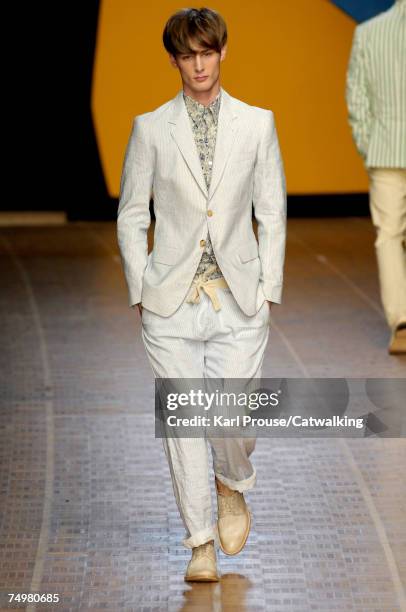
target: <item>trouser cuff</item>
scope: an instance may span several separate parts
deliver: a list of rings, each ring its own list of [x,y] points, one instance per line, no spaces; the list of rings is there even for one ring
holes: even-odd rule
[[[182,543],[187,548],[194,548],[212,540],[217,544],[218,538],[216,523],[210,527],[206,528],[195,533],[188,538],[184,539]]]
[[[232,490],[234,490],[242,493],[243,492],[251,489],[255,486],[256,482],[256,469],[254,468],[253,474],[248,478],[244,480],[236,481],[228,478],[219,473],[215,473],[216,478],[222,483]]]
[[[392,325],[392,331],[394,332],[398,327],[402,325],[402,326],[406,324],[406,315],[403,316],[399,318],[398,318],[396,323]]]

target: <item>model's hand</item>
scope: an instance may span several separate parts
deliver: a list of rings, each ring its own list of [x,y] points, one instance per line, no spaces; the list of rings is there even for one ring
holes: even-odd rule
[[[139,312],[139,313],[142,318],[142,307],[143,309],[141,302],[137,304],[137,305]]]
[[[272,301],[267,300],[269,307],[270,309],[273,303]]]

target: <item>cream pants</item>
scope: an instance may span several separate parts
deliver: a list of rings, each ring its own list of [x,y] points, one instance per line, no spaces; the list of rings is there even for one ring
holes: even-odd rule
[[[380,285],[381,299],[388,324],[392,330],[401,322],[406,322],[406,169],[398,168],[378,168],[369,167],[368,171],[370,184],[370,208],[372,220],[376,230],[375,248],[376,252]]]
[[[169,317],[164,317],[143,308],[142,315],[142,338],[155,377],[168,378],[239,378],[243,379],[260,378],[264,354],[269,334],[270,306],[266,300],[252,318],[242,312],[226,284],[220,285],[213,294],[213,281],[210,281],[206,292],[201,282],[196,293],[196,285],[174,314]],[[186,537],[182,543],[186,548],[193,548],[213,539],[218,545],[218,536],[215,522],[213,522],[208,459],[208,444],[206,438],[173,438],[168,436],[162,438],[164,449],[169,465],[176,502],[186,531]],[[218,479],[232,489],[242,492],[254,487],[256,480],[256,471],[249,458],[255,446],[256,438],[210,438],[209,443],[211,448],[214,473]]]

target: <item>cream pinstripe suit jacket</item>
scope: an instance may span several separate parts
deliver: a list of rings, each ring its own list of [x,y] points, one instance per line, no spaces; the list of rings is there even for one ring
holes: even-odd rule
[[[117,236],[131,307],[140,302],[144,307],[162,316],[172,315],[186,296],[201,257],[206,236],[209,230],[217,261],[239,306],[246,315],[254,315],[266,299],[281,303],[286,234],[286,185],[282,158],[272,111],[249,105],[233,97],[222,88],[212,175],[209,191],[206,186],[182,90],[172,99],[155,110],[135,117],[125,155],[121,179],[117,223]],[[153,196],[156,219],[153,250],[148,256],[147,231],[150,223],[149,202]],[[258,226],[258,243],[252,228],[252,203]]]

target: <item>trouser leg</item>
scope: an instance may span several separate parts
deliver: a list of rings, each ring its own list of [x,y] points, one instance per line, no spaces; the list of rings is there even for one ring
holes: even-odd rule
[[[376,230],[376,236],[375,245],[380,285],[381,299],[388,324],[392,329],[401,322],[406,321],[406,169],[388,168],[369,168],[370,190],[370,207],[372,220]]]
[[[213,523],[211,498],[208,467],[208,455],[207,442],[205,438],[173,438],[168,436],[161,439],[168,462],[177,506],[187,533],[182,543],[186,548],[193,548],[211,540],[216,540],[216,529]]]
[[[246,389],[250,388],[249,380],[254,379],[260,379],[262,375],[262,366],[269,335],[270,310],[268,302],[264,302],[260,310],[252,318],[245,315],[238,306],[231,292],[226,290],[221,292],[221,310],[213,315],[215,331],[206,343],[205,354],[205,367],[204,374],[206,378],[241,379],[246,379]],[[213,467],[216,477],[231,489],[242,492],[254,488],[256,480],[256,470],[249,458],[255,447],[256,437],[218,437],[210,436],[209,441],[212,449]],[[233,389],[233,384],[230,380],[229,388]]]
[[[207,440],[203,438],[182,438],[166,436],[161,438],[170,471],[175,498],[187,535],[183,542],[185,547],[192,548],[216,538],[216,528],[212,518],[212,509],[209,477]],[[204,343],[198,336],[204,322],[204,314],[200,304],[191,304],[183,303],[171,317],[162,317],[143,308],[142,329],[142,338],[155,378],[179,379],[188,378],[203,379]]]

